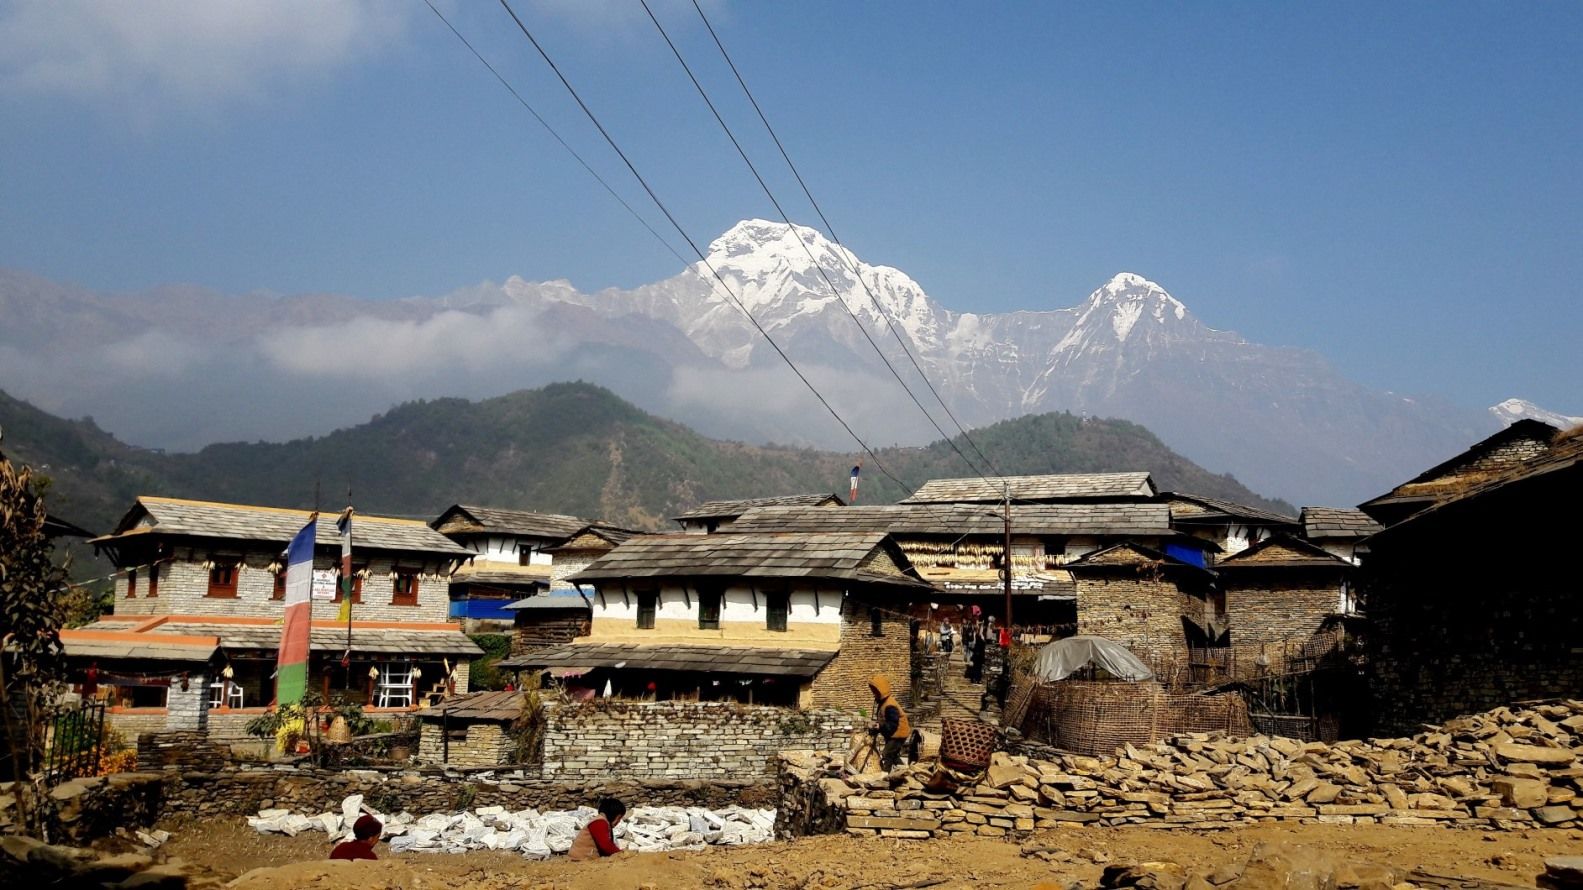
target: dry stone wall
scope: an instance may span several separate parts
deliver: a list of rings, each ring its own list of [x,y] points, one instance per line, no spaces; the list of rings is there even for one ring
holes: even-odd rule
[[[1198,828],[1224,828],[1251,822],[1280,821],[1462,826],[1501,829],[1583,826],[1583,701],[1568,700],[1516,711],[1505,708],[1455,720],[1413,737],[1324,744],[1269,737],[1231,739],[1196,733],[1142,748],[1127,746],[1108,758],[1064,755],[1041,760],[996,753],[988,770],[947,794],[925,790],[937,766],[928,762],[888,774],[841,776],[840,756],[789,752],[782,760],[779,831],[784,835],[842,828],[851,834],[911,838],[953,835],[1006,836],[1071,824],[1151,824]]]
[[[908,702],[911,696],[912,662],[911,635],[908,620],[894,611],[880,610],[879,633],[875,634],[869,605],[854,599],[848,599],[840,606],[843,610],[840,634],[840,649],[833,660],[810,683],[807,705],[818,708],[872,709],[873,700],[868,688],[869,677],[883,673],[891,681],[893,693],[900,702]]]
[[[591,779],[614,775],[651,779],[771,779],[778,754],[783,751],[846,749],[851,732],[862,722],[853,712],[830,709],[801,711],[769,706],[749,706],[720,702],[636,702],[604,701],[585,705],[564,705],[550,711],[543,747],[543,774],[546,779]]]

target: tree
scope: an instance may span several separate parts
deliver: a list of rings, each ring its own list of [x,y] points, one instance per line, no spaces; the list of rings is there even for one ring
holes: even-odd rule
[[[65,675],[64,652],[58,636],[64,619],[63,601],[59,594],[67,585],[66,569],[54,562],[51,544],[44,532],[46,510],[40,488],[28,467],[17,468],[0,452],[0,715],[3,719],[5,752],[0,760],[0,776],[31,786],[33,794],[16,794],[23,829],[37,834],[41,828],[38,810],[31,802],[41,800],[41,768],[47,740],[48,715]]]

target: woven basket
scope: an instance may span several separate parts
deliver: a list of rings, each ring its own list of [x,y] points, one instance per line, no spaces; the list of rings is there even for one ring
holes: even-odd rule
[[[940,747],[940,758],[943,763],[970,769],[982,769],[988,766],[991,755],[995,748],[998,733],[997,726],[979,721],[943,717]]]

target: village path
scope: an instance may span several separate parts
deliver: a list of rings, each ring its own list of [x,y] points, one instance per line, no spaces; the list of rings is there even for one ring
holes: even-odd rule
[[[1065,888],[1075,881],[1095,887],[1104,864],[1164,860],[1198,870],[1243,861],[1262,844],[1305,848],[1351,862],[1383,863],[1475,879],[1495,885],[1533,886],[1546,857],[1576,853],[1583,844],[1583,831],[1488,832],[1434,827],[1265,824],[1210,833],[1140,827],[1067,829],[1040,833],[1025,843],[1050,850],[1041,856],[1024,856],[1022,843],[983,839],[915,841],[829,836],[755,846],[657,854],[627,854],[595,863],[533,862],[505,853],[383,855],[378,863],[330,863],[322,835],[260,836],[238,818],[164,826],[178,833],[166,848],[196,870],[233,882],[233,890],[362,890],[436,888],[447,890],[628,890],[686,888],[809,890],[813,888],[892,888],[943,877],[938,890]]]

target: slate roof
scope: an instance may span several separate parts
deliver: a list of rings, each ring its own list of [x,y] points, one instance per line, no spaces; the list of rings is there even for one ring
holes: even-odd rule
[[[551,578],[551,567],[546,565],[515,566],[481,563],[462,567],[450,577],[450,585],[541,586],[549,586]]]
[[[884,533],[825,533],[753,533],[706,535],[690,534],[652,535],[635,538],[600,557],[568,580],[574,583],[643,578],[723,576],[730,577],[827,579],[906,587],[927,586],[912,577],[891,574],[866,568],[870,557],[880,550],[892,551]]]
[[[834,493],[809,494],[729,500],[711,500],[672,518],[677,521],[734,518],[755,507],[803,507],[844,506],[845,502]]]
[[[1312,543],[1287,534],[1277,534],[1251,545],[1239,553],[1220,559],[1214,568],[1218,570],[1237,570],[1267,568],[1309,568],[1352,569],[1352,564]]]
[[[634,537],[651,533],[643,531],[599,523],[584,525],[566,538],[561,544],[545,548],[544,552],[554,553],[572,549],[583,549],[572,547],[573,542],[586,535],[593,535],[614,546],[618,546]]]
[[[1172,519],[1177,522],[1222,521],[1227,518],[1242,520],[1256,524],[1268,524],[1298,526],[1299,518],[1216,498],[1181,492],[1162,492],[1161,498],[1168,502],[1176,498],[1199,506],[1197,510],[1185,510],[1176,505],[1172,505]]]
[[[146,654],[182,646],[195,653],[198,640],[214,640],[201,655],[185,655],[191,660],[206,660],[215,648],[235,650],[271,650],[279,648],[281,625],[265,620],[250,622],[205,622],[201,616],[174,616],[162,621],[135,622],[102,619],[79,630],[89,633],[62,631],[62,638],[69,656],[151,658],[173,658],[177,655]],[[447,656],[479,656],[484,652],[454,625],[434,625],[402,628],[353,623],[353,651],[360,652]],[[344,624],[315,622],[310,632],[310,651],[341,652],[346,648],[346,628]],[[126,656],[94,654],[111,646],[126,647]]]
[[[661,670],[773,676],[813,677],[838,654],[832,650],[815,650],[695,645],[658,645],[619,643],[574,643],[561,646],[542,648],[497,662],[499,667],[511,669],[526,668],[618,668],[630,670]]]
[[[1360,539],[1380,531],[1381,525],[1362,511],[1354,508],[1303,507],[1301,517],[1303,536],[1311,540],[1334,539]]]
[[[877,532],[926,535],[1003,534],[1004,524],[998,506],[969,504],[905,504],[890,506],[851,506],[839,509],[815,508],[756,508],[745,513],[720,534],[781,531],[794,532],[840,531],[858,533]],[[1172,536],[1169,506],[1161,503],[1078,503],[1066,504],[1012,505],[1013,534]]]
[[[1080,574],[1086,571],[1105,570],[1135,566],[1147,563],[1158,563],[1166,568],[1176,570],[1186,570],[1193,574],[1214,577],[1213,571],[1180,560],[1156,549],[1130,542],[1120,542],[1087,554],[1077,560],[1064,564],[1063,569],[1073,574]]]
[[[1363,503],[1363,507],[1403,504],[1427,505],[1483,482],[1502,476],[1525,461],[1514,455],[1499,455],[1500,449],[1522,442],[1549,444],[1560,431],[1557,427],[1531,418],[1523,418],[1383,494]]]
[[[490,533],[564,540],[589,525],[588,520],[568,515],[544,513],[530,511],[456,504],[446,510],[429,524],[443,534],[467,534]]]
[[[1003,501],[1005,493],[1002,483],[1010,487],[1010,497],[1015,501],[1049,501],[1124,498],[1152,498],[1158,493],[1148,472],[1126,472],[1121,473],[1061,474],[976,478],[942,479],[928,481],[900,503],[982,503]]]
[[[580,595],[535,595],[511,602],[502,608],[509,611],[570,610],[587,610],[592,609],[590,603]]]
[[[472,720],[482,720],[512,722],[522,715],[525,697],[523,692],[495,690],[465,694],[444,699],[417,712],[418,717],[461,721]]]
[[[258,541],[285,546],[308,521],[311,511],[147,496],[141,496],[111,534],[91,540],[94,545],[111,545],[143,535],[164,535]],[[467,557],[474,554],[439,533],[422,521],[358,514],[352,520],[353,548],[413,552],[450,557]],[[320,513],[316,542],[320,547],[340,546],[333,513]]]

